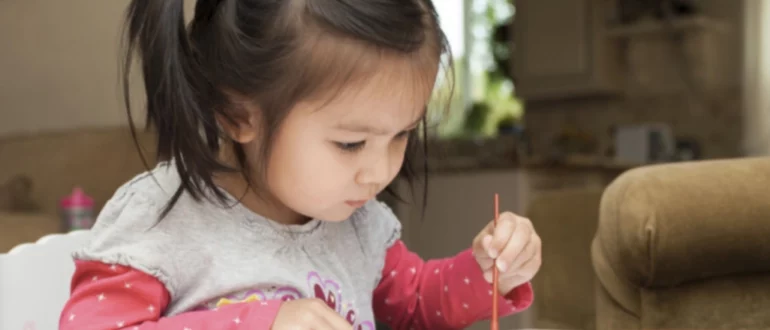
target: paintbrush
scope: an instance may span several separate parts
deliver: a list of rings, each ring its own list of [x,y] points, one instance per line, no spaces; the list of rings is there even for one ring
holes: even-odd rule
[[[497,257],[493,261],[493,291],[492,300],[493,298],[492,307],[492,316],[490,326],[490,330],[499,330],[498,315],[498,308],[499,292],[498,288],[499,276],[499,272],[497,266]],[[499,195],[495,192],[494,199],[494,227],[496,228],[498,223],[499,213]]]

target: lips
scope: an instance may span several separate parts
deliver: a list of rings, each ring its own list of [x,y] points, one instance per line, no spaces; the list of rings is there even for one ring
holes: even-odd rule
[[[351,200],[344,202],[348,205],[352,207],[358,208],[364,206],[368,200]]]

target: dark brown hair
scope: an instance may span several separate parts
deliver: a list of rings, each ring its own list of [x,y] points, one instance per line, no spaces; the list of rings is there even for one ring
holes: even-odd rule
[[[449,51],[446,39],[439,26],[437,14],[430,0],[198,0],[190,26],[185,26],[183,0],[132,0],[127,12],[125,55],[123,70],[124,95],[129,118],[131,114],[128,79],[135,51],[141,60],[147,104],[147,123],[157,134],[156,156],[159,161],[173,160],[182,183],[165,209],[164,215],[185,191],[198,200],[211,190],[221,202],[225,200],[224,194],[214,186],[214,173],[222,171],[241,171],[251,184],[259,186],[264,178],[250,178],[245,154],[241,145],[232,143],[239,167],[231,168],[217,159],[225,137],[217,119],[234,122],[245,113],[228,95],[243,95],[260,107],[263,123],[261,145],[262,164],[251,164],[264,171],[273,136],[290,109],[298,102],[342,87],[372,70],[372,62],[361,61],[368,56],[388,54],[415,57],[421,65],[438,65],[440,57]],[[423,117],[422,140],[415,134],[411,138],[400,174],[412,183],[422,169],[427,172],[427,128]],[[132,123],[131,130],[136,139],[136,130]],[[416,157],[423,166],[417,169]]]

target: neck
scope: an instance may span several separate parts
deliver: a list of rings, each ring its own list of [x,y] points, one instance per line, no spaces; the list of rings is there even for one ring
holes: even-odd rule
[[[214,180],[216,185],[237,199],[245,207],[255,213],[275,222],[287,225],[300,225],[309,222],[309,218],[294,211],[272,195],[267,187],[256,187],[248,182],[242,173],[238,172],[216,173]],[[239,167],[231,152],[224,153],[220,156],[222,161],[234,168]],[[221,148],[224,150],[232,150],[232,148]],[[260,189],[258,194],[256,189]],[[253,173],[250,175],[257,175]]]

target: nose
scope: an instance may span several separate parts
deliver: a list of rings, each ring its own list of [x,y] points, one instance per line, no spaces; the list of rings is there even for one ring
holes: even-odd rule
[[[371,162],[369,166],[367,166],[360,170],[356,178],[357,183],[361,185],[368,185],[376,187],[380,187],[386,184],[390,177],[391,173],[389,157],[387,154],[379,157]]]

